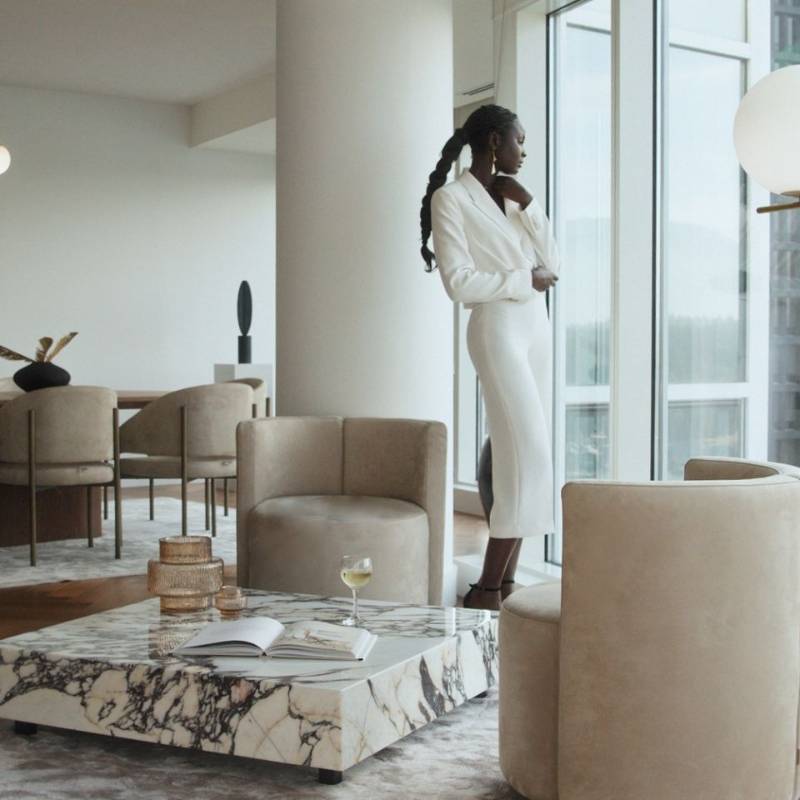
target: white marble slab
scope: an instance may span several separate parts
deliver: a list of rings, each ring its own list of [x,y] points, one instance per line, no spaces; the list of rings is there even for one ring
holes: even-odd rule
[[[484,611],[407,606],[370,601],[359,603],[365,626],[380,638],[365,662],[350,663],[252,658],[177,658],[168,654],[204,624],[219,617],[215,610],[177,616],[160,615],[158,599],[154,599],[0,641],[0,718],[338,771],[344,770],[494,685],[497,667],[496,616]],[[310,596],[249,592],[247,614],[271,616],[285,623],[310,619],[336,621],[346,616],[351,601]]]

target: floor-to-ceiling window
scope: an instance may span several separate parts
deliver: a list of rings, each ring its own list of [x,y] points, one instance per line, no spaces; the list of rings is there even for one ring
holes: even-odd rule
[[[692,456],[742,456],[800,463],[800,212],[761,216],[754,209],[770,199],[739,167],[732,142],[733,120],[743,93],[769,70],[800,61],[800,0],[547,0],[516,10],[517,64],[525,47],[546,49],[548,56],[517,72],[517,97],[531,96],[546,109],[549,139],[528,157],[547,161],[548,206],[562,253],[562,277],[550,300],[555,336],[554,454],[557,496],[563,481],[586,478],[640,480],[681,478],[684,462]],[[458,461],[462,476],[473,470],[482,429],[478,388],[470,375],[459,383],[475,411],[469,418],[469,460]],[[561,555],[557,536],[548,553],[556,562]],[[533,30],[547,32],[526,45],[525,37]]]
[[[685,461],[694,455],[743,457],[746,453],[762,455],[766,399],[763,369],[767,345],[767,308],[763,300],[769,253],[755,237],[745,176],[738,163],[732,140],[733,121],[752,68],[754,42],[748,39],[747,0],[716,0],[699,4],[691,0],[664,0],[665,42],[662,74],[664,103],[663,200],[662,320],[664,341],[661,353],[661,445],[656,478],[681,479]]]
[[[551,137],[551,215],[564,266],[561,279],[550,301],[555,334],[554,463],[557,486],[574,479],[610,477],[611,260],[612,168],[612,61],[610,3],[606,0],[592,0],[552,15],[549,36],[551,73],[550,95]],[[560,537],[556,536],[549,557],[560,561]]]

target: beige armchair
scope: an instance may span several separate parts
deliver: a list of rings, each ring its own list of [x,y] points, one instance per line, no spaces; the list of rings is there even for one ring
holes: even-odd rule
[[[607,482],[574,482],[563,488],[564,530],[564,581],[520,590],[506,600],[500,615],[500,760],[503,773],[517,791],[534,800],[792,800],[797,794],[800,604],[800,471],[790,467],[725,459],[694,459],[685,466],[685,482],[630,484]]]
[[[29,487],[29,503],[30,564],[35,567],[37,560],[37,528],[36,495],[38,490],[57,486],[86,486],[87,492],[88,545],[93,546],[91,503],[91,486],[111,484],[115,486],[115,558],[121,558],[122,534],[119,492],[119,477],[117,398],[112,390],[99,387],[64,386],[37,390],[14,398],[0,407],[0,483]]]
[[[341,596],[348,592],[340,578],[340,559],[345,554],[372,556],[374,570],[372,582],[360,593],[365,598],[440,605],[443,586],[447,433],[443,423],[399,419],[313,418],[276,417],[241,423],[237,434],[238,472],[237,564],[239,585],[251,588]]]
[[[188,532],[187,513],[187,488],[190,481],[196,479],[210,479],[211,534],[216,537],[215,480],[236,476],[236,427],[239,422],[252,416],[253,390],[249,385],[241,383],[220,383],[192,387],[169,393],[150,403],[120,427],[120,446],[125,455],[121,460],[122,478],[149,478],[150,494],[150,518],[153,518],[153,479],[179,479],[181,483],[182,515],[181,519],[183,536]]]

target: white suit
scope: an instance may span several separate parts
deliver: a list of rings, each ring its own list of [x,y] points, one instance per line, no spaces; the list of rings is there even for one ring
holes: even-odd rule
[[[535,199],[523,211],[516,202],[505,199],[505,215],[483,185],[467,170],[459,178],[434,192],[431,205],[434,252],[444,286],[452,300],[472,309],[468,329],[468,348],[483,388],[492,443],[494,504],[490,524],[491,537],[514,538],[553,533],[553,474],[551,448],[552,338],[544,294],[532,289],[532,268],[543,265],[558,275],[559,257],[548,219]]]

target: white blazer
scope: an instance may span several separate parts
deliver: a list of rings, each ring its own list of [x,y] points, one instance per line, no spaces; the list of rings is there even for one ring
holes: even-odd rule
[[[451,299],[471,308],[478,304],[501,300],[528,301],[537,293],[532,286],[531,269],[542,265],[554,273],[559,274],[559,256],[549,221],[535,198],[524,210],[515,202],[505,198],[505,215],[478,179],[467,169],[458,179],[443,186],[434,192],[431,203],[433,244],[437,264],[446,290]]]

